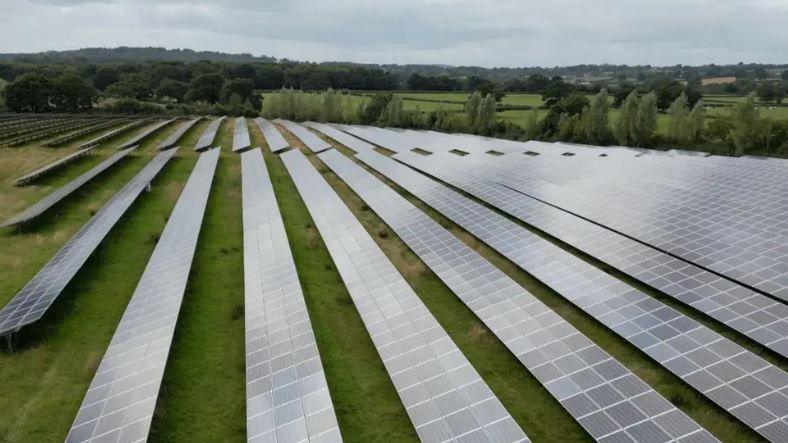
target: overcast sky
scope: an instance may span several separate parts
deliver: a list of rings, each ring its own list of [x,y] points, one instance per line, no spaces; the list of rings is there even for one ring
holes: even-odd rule
[[[335,60],[380,63],[429,63],[492,66],[547,66],[589,63],[617,63],[658,65],[751,62],[788,63],[788,0],[472,0],[214,0],[210,1],[136,0],[0,0],[0,52],[32,52],[98,46],[158,46],[271,55],[280,58],[314,61]]]

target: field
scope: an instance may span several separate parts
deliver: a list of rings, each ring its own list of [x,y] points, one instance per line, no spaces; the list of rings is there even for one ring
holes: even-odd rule
[[[0,351],[0,379],[5,380],[0,402],[0,442],[57,441],[63,440],[171,211],[198,157],[191,149],[208,122],[204,120],[189,130],[178,154],[156,178],[150,192],[143,193],[41,322],[22,331],[15,351]],[[242,441],[246,438],[243,279],[240,156],[231,152],[233,120],[223,122],[217,142],[223,148],[213,185],[150,436],[153,442],[196,441]],[[249,124],[253,146],[264,146],[265,157],[298,271],[343,437],[348,442],[417,441],[413,428],[327,250],[279,157],[267,150],[258,126]],[[486,381],[518,423],[534,441],[590,441],[590,437],[485,326],[348,187],[289,133],[284,134],[293,146],[301,148],[346,203]],[[398,188],[402,194],[483,255],[723,441],[757,441],[759,437],[624,340],[447,219]],[[0,305],[4,305],[92,215],[155,154],[155,145],[175,129],[171,126],[148,140],[133,154],[23,230],[0,230]],[[119,144],[144,130],[144,126],[98,147],[95,154],[29,186],[13,187],[13,178],[75,150],[79,139],[62,148],[42,148],[36,144],[0,150],[0,220],[11,216],[110,156]],[[787,365],[748,340],[621,275],[615,275],[782,366]],[[508,94],[504,103],[535,105],[540,97],[526,94]],[[508,111],[499,116],[517,122],[528,111]],[[464,94],[431,94],[436,99],[461,100]],[[436,103],[405,100],[406,105],[427,109]],[[577,253],[592,264],[607,269],[604,265]],[[334,143],[344,154],[350,151]]]

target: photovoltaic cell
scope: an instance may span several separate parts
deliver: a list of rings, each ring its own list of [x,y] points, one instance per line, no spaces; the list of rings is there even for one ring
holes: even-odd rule
[[[59,188],[44,198],[20,213],[3,222],[0,227],[6,227],[25,223],[37,217],[78,189],[122,159],[132,152],[137,147],[135,146],[115,154],[73,180],[65,185]]]
[[[427,442],[458,441],[523,441],[527,438],[482,379],[347,207],[299,150],[290,150],[281,156],[324,241],[421,440]]]
[[[771,441],[784,441],[788,433],[788,375],[784,371],[683,314],[631,287],[481,205],[445,188],[432,186],[430,192],[418,190],[394,180],[480,239],[635,346],[711,400]],[[399,160],[451,184],[508,213],[527,222],[522,203],[526,196],[454,169],[457,160],[435,156],[424,157],[413,154],[396,154]],[[549,224],[552,219],[546,218],[542,221]],[[753,385],[762,389],[751,389]]]
[[[119,149],[123,149],[127,148],[131,146],[138,145],[142,143],[149,137],[163,128],[176,120],[177,119],[170,119],[158,123],[144,130],[119,146]]]
[[[129,182],[120,190],[92,217],[14,297],[0,312],[0,335],[18,331],[22,327],[39,320],[121,217],[172,156],[176,153],[176,149],[158,155]]]
[[[91,147],[84,148],[77,151],[42,167],[15,180],[15,186],[22,186],[30,183],[36,179],[80,157],[88,155],[96,146],[89,146]]]
[[[246,149],[250,147],[251,143],[248,128],[245,117],[237,117],[234,123],[233,146],[233,152],[238,152]]]
[[[281,134],[271,122],[263,118],[257,118],[254,120],[260,129],[270,150],[275,153],[280,151],[289,147],[289,143],[284,138]]]
[[[595,440],[622,441],[673,441],[684,438],[700,441],[717,441],[710,434],[657,393],[641,380],[505,274],[385,184],[334,149],[319,154],[320,158],[364,200],[436,274],[490,329],[586,430]],[[404,168],[374,152],[364,152],[365,157],[376,157]],[[638,433],[649,428],[648,438],[641,438]],[[667,424],[676,421],[686,426],[674,427]],[[648,407],[637,406],[645,401]]]
[[[241,154],[242,164],[246,348],[247,435],[249,441],[342,441],[318,350],[286,234],[273,189],[260,148]]]
[[[212,121],[204,130],[194,148],[197,152],[203,150],[212,146],[216,138],[217,133],[222,121],[227,117],[223,116]]]
[[[106,441],[121,442],[147,441],[148,434],[186,285],[210,189],[220,152],[215,148],[201,155],[170,217],[94,377],[67,437],[66,442]]]
[[[158,149],[161,150],[167,149],[176,146],[186,132],[202,119],[202,117],[198,117],[196,118],[182,122],[177,129],[158,145]]]
[[[282,125],[292,133],[297,138],[302,142],[313,152],[317,153],[330,148],[332,146],[316,135],[304,127],[297,123],[287,120],[277,119],[276,122]]]

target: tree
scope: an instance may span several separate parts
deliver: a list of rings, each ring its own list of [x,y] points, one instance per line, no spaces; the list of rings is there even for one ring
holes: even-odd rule
[[[219,72],[201,74],[193,78],[189,84],[189,88],[185,96],[186,101],[205,101],[209,103],[215,103],[219,101],[224,83],[224,78]]]
[[[776,83],[768,81],[763,81],[758,84],[756,91],[759,99],[764,102],[769,103],[773,103],[779,105],[785,97],[785,89],[782,83]]]
[[[755,94],[751,92],[744,101],[738,104],[733,110],[732,119],[733,128],[730,133],[731,138],[735,147],[735,154],[742,155],[752,148],[755,144],[759,136],[758,132],[760,116],[759,111],[755,103]]]
[[[781,75],[781,79],[784,81],[788,81],[788,69],[787,69],[783,71]]]
[[[477,132],[485,135],[490,134],[495,122],[496,102],[494,94],[487,94],[482,101],[478,109],[478,115],[475,122]]]
[[[403,125],[403,101],[401,97],[397,95],[393,95],[386,107],[380,116],[380,123],[390,127],[399,127]]]
[[[109,65],[111,66],[102,66],[97,69],[95,74],[93,78],[93,84],[96,89],[103,91],[109,86],[119,81],[120,79],[120,73],[116,67]]]
[[[18,112],[42,112],[47,111],[50,107],[50,100],[52,92],[52,82],[41,74],[29,73],[20,76],[6,86],[4,90],[6,105],[11,111]]]
[[[562,115],[566,113],[566,119],[575,116],[579,116],[583,113],[584,109],[590,105],[589,101],[583,94],[575,93],[561,100],[552,106],[546,117],[542,121],[542,137],[549,138],[556,136],[559,132]]]
[[[585,136],[588,142],[595,144],[601,144],[606,143],[609,138],[608,116],[610,108],[609,96],[606,89],[602,89],[593,99],[590,105],[584,113],[585,115],[583,119]]]
[[[68,74],[64,74],[54,79],[52,83],[52,95],[51,102],[58,111],[65,112],[80,112],[90,110],[98,97],[98,91],[82,77],[73,73]]]
[[[688,137],[690,142],[696,142],[700,140],[703,134],[705,126],[705,108],[702,100],[698,100],[693,107],[688,117]]]
[[[475,91],[468,100],[465,105],[465,116],[466,126],[468,131],[474,131],[476,127],[476,121],[479,114],[479,107],[481,106],[482,98],[480,91]]]
[[[166,97],[177,100],[178,102],[182,102],[189,87],[187,83],[169,78],[164,78],[159,84],[158,88],[156,90],[157,97],[161,98]]]
[[[380,116],[386,108],[393,95],[389,93],[377,93],[371,98],[364,108],[361,117],[362,123],[367,124],[372,124],[378,121]]]
[[[153,94],[148,84],[148,79],[146,75],[141,73],[125,73],[120,75],[119,81],[106,88],[107,93],[114,96],[121,97],[130,97],[139,100],[143,100],[148,98]]]
[[[538,110],[535,108],[528,112],[525,127],[525,133],[524,135],[527,140],[534,140],[538,138],[540,130],[539,123],[539,119]]]
[[[635,90],[632,90],[622,103],[621,108],[621,112],[615,128],[615,134],[617,142],[623,146],[628,146],[634,143],[634,134],[637,117],[638,109],[640,105],[640,101]]]
[[[667,135],[669,139],[684,144],[688,142],[690,137],[688,117],[690,112],[689,110],[687,96],[682,93],[671,105],[667,111],[668,117],[668,126]]]
[[[235,78],[226,81],[223,85],[220,94],[220,98],[223,103],[228,103],[229,99],[233,94],[237,94],[241,98],[242,102],[248,102],[253,108],[258,109],[262,106],[259,95],[255,93],[254,84],[253,80],[246,78]]]
[[[575,87],[568,83],[566,83],[561,77],[557,76],[552,78],[550,82],[543,88],[542,97],[545,106],[552,107],[562,100],[568,97],[575,92]]]
[[[640,104],[638,109],[633,140],[640,146],[649,146],[652,140],[655,131],[657,127],[657,117],[658,113],[657,104],[657,98],[656,93],[652,92],[647,94],[640,100]]]

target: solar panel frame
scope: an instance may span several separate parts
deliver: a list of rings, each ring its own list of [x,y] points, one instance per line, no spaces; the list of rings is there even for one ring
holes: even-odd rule
[[[261,150],[257,148],[241,154],[243,208],[244,252],[247,423],[247,438],[251,441],[285,440],[290,437],[294,440],[341,441],[341,436],[316,342],[282,219]],[[293,419],[283,424],[273,418],[295,403]],[[287,403],[280,399],[296,387],[297,395],[287,395]]]
[[[64,185],[29,207],[0,224],[0,228],[22,224],[30,221],[39,216],[87,183],[111,167],[136,149],[136,145],[125,150],[118,152],[68,183]]]
[[[107,140],[121,134],[133,129],[141,126],[150,122],[150,119],[141,119],[143,120],[138,120],[116,129],[110,130],[86,142],[79,145],[79,148],[95,147]]]
[[[197,142],[194,149],[196,151],[200,151],[210,147],[213,145],[216,138],[217,133],[221,124],[226,118],[226,116],[222,116],[212,121],[204,130]]]
[[[251,142],[248,128],[245,117],[239,117],[235,119],[234,124],[233,143],[232,148],[233,152],[239,152],[251,147]]]
[[[144,130],[130,139],[120,145],[117,149],[125,149],[131,146],[135,145],[139,145],[145,141],[148,138],[160,130],[173,122],[177,120],[177,118],[173,118],[158,123]]]
[[[297,123],[288,120],[276,119],[275,122],[281,124],[314,153],[318,153],[324,150],[331,148],[331,145],[303,126]]]
[[[39,168],[15,180],[15,186],[23,186],[32,182],[36,179],[51,172],[64,165],[81,157],[89,155],[94,150],[96,146],[92,146],[86,148],[80,149],[66,156]]]
[[[505,441],[528,441],[525,435],[419,298],[393,266],[364,228],[329,185],[299,150],[292,150],[282,153],[281,157],[325,243],[416,430],[422,441],[437,442],[462,438],[469,439]]]
[[[328,150],[317,156],[364,200],[417,256],[469,307],[595,440],[638,440],[631,430],[650,422],[654,427],[648,441],[673,441],[684,438],[696,441],[717,441],[714,437],[652,389],[644,382],[513,280],[388,186],[335,150]],[[679,429],[659,425],[667,414],[688,425]],[[650,398],[649,402],[659,413],[640,409],[635,402]],[[598,403],[602,392],[608,392],[617,399],[604,403]],[[610,420],[603,431],[593,424],[601,420]],[[363,154],[368,157],[383,157],[372,151]],[[637,386],[628,392],[624,387]]]
[[[66,439],[67,442],[103,441],[143,442],[147,439],[177,320],[187,283],[220,150],[215,148],[201,154],[174,208],[98,368]]]
[[[146,187],[176,152],[172,150],[157,155],[133,178],[122,188],[98,211],[0,311],[0,336],[16,332],[24,326],[34,323],[40,319],[122,216]]]
[[[186,132],[190,129],[202,119],[202,117],[198,117],[190,120],[185,121],[180,124],[178,128],[174,131],[164,140],[157,146],[157,150],[164,150],[176,146],[181,139],[182,139]]]
[[[788,374],[707,327],[616,279],[485,207],[451,190],[453,203],[436,209],[548,286],[648,355],[658,363],[770,441],[779,441],[788,431]],[[438,178],[517,218],[525,218],[516,206],[525,196],[492,183],[486,183],[463,171],[458,172],[452,168],[458,162],[449,158],[427,158],[410,154],[398,154],[394,157],[418,170]],[[770,386],[766,392],[735,388],[736,384],[757,384]],[[427,196],[418,197],[434,207]],[[463,217],[479,217],[475,223]],[[765,422],[760,419],[764,415],[771,418]],[[759,416],[752,413],[753,409],[763,413]]]
[[[273,123],[266,119],[259,117],[254,120],[254,121],[259,127],[270,150],[275,153],[290,147],[289,143],[285,139]]]

